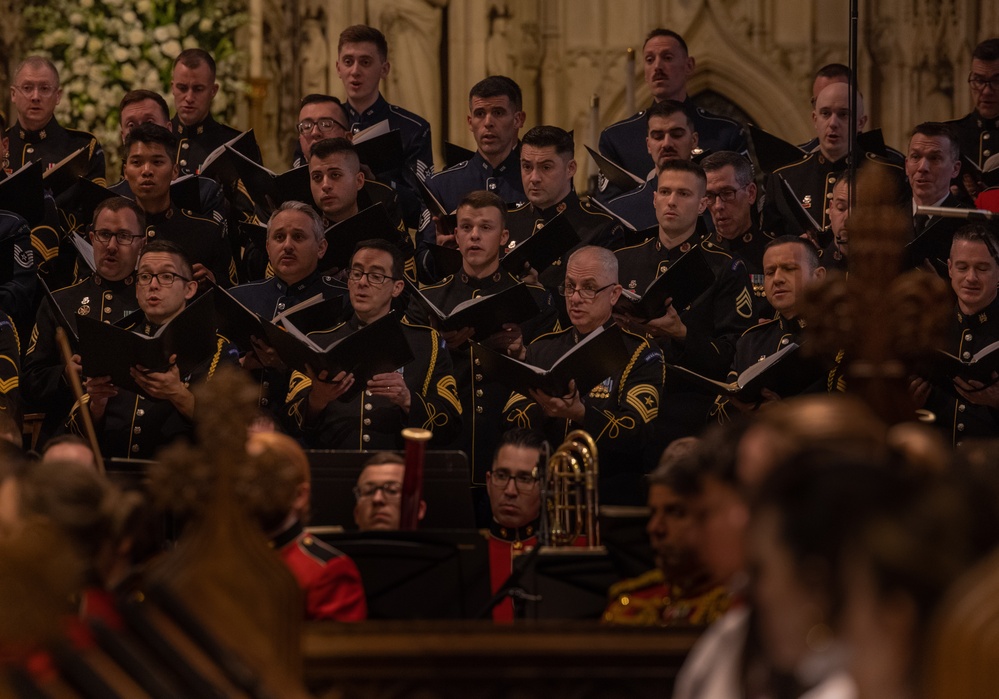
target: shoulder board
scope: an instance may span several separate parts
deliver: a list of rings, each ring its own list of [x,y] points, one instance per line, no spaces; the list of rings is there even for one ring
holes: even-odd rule
[[[67,292],[91,280],[91,276],[88,276],[69,285],[56,290],[52,291],[52,295],[54,296],[63,294],[63,292]]]
[[[374,180],[365,179],[365,185],[370,185],[374,188],[381,188],[389,190],[395,195],[395,190],[385,184]]]
[[[702,118],[723,122],[730,125],[742,128],[738,123],[733,120],[718,114],[713,113],[702,107],[696,107],[697,112]]]
[[[77,129],[67,127],[63,127],[65,131],[75,136],[82,136],[89,139],[97,140],[95,136],[89,132]]]
[[[882,166],[894,168],[900,170],[904,169],[899,165],[886,157],[873,153],[867,152],[865,154],[865,158],[870,161],[878,164]]]
[[[704,252],[722,256],[727,259],[741,260],[741,258],[733,258],[731,254],[716,244],[706,239],[701,242],[701,248]]]
[[[208,219],[194,213],[193,211],[185,209],[179,209],[180,213],[188,218],[195,220],[202,221],[209,223],[217,224],[218,222],[214,218]]]
[[[421,291],[425,290],[441,288],[451,283],[455,278],[453,274],[443,278],[440,282],[433,284],[421,284],[420,289]]]
[[[313,337],[311,336],[321,335],[333,332],[337,330],[346,324],[346,321],[344,321],[325,329],[311,331],[307,333],[307,337]]]
[[[530,202],[525,202],[517,205],[513,208],[508,208],[507,214],[516,213],[524,210],[528,208]]]
[[[777,322],[777,318],[773,318],[756,324],[746,329],[742,334],[742,336],[748,335],[761,329],[767,328]]]
[[[468,167],[470,163],[470,160],[465,160],[454,165],[434,175],[431,180],[450,174],[452,174],[460,170],[462,170]]]
[[[274,277],[273,278],[247,282],[238,285],[229,290],[230,292],[239,289],[248,289],[254,287],[266,285],[271,284]]]
[[[796,167],[801,165],[805,163],[811,159],[816,156],[817,152],[805,153],[802,158],[799,160],[780,167],[774,170],[772,174],[778,173],[786,169]]]
[[[614,123],[604,129],[605,132],[609,132],[617,127],[623,126],[644,118],[645,110],[642,110],[632,116]]]
[[[580,201],[580,209],[588,215],[603,218],[617,222],[617,219],[603,211],[600,211],[593,208],[589,201],[584,202]]]
[[[654,244],[657,239],[658,238],[654,237],[646,240],[640,243],[635,244],[630,246],[626,246],[618,249],[613,252],[617,254],[628,251],[636,250]]]
[[[324,564],[334,559],[344,555],[342,552],[307,533],[298,538],[296,544],[301,551],[318,562]]]
[[[439,332],[430,326],[416,323],[409,320],[407,317],[403,317],[400,321],[401,325],[413,330],[424,332],[429,331],[434,336],[439,335]]]
[[[389,104],[389,110],[394,114],[410,121],[422,128],[429,127],[429,122],[418,115],[396,105]]]
[[[534,344],[538,342],[543,339],[552,339],[558,336],[564,335],[565,333],[569,332],[571,328],[564,329],[559,329],[547,332],[535,338],[530,344]]]
[[[653,569],[636,577],[623,580],[611,586],[608,593],[612,597],[617,597],[623,594],[646,588],[664,584],[664,577],[662,573],[659,569]]]

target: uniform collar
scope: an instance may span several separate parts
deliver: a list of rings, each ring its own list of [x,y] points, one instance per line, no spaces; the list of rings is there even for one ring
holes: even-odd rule
[[[204,120],[195,124],[187,126],[180,122],[179,116],[175,116],[172,121],[175,133],[179,136],[184,136],[189,137],[202,135],[209,128],[216,123],[210,113]]]
[[[711,233],[708,238],[713,244],[726,251],[741,249],[750,244],[758,237],[759,233],[757,222],[755,216],[751,216],[750,227],[741,234],[732,239],[725,238],[716,232]]]
[[[972,116],[975,121],[978,128],[985,129],[999,129],[999,117],[989,119],[982,116],[976,110],[972,112]]]
[[[285,293],[298,294],[303,292],[313,285],[319,276],[318,268],[301,280],[293,284],[289,285],[276,276],[274,277],[276,289],[283,294]]]
[[[503,268],[499,267],[491,276],[480,278],[471,277],[465,273],[463,268],[457,272],[457,277],[462,283],[474,289],[481,289],[486,288],[500,282],[503,277]]]
[[[978,327],[992,321],[999,319],[999,296],[986,307],[977,313],[972,315],[966,315],[960,311],[959,306],[957,312],[957,318],[959,323],[966,327]]]
[[[294,541],[302,534],[304,530],[300,521],[296,519],[289,527],[272,537],[270,541],[271,546],[275,549],[280,549]]]
[[[134,286],[135,280],[134,274],[129,275],[124,279],[116,281],[111,281],[106,279],[95,273],[92,276],[92,281],[95,286],[107,289],[113,292],[118,292],[123,291]]]
[[[505,160],[497,167],[493,168],[487,160],[483,157],[481,153],[477,150],[472,158],[472,165],[478,167],[490,175],[494,175],[505,174],[509,172],[515,173],[519,173],[520,155],[520,142],[518,141],[513,148]]]
[[[361,123],[368,122],[376,123],[382,120],[380,117],[388,118],[389,114],[389,104],[379,91],[378,96],[373,104],[362,113],[357,111],[349,102],[344,102],[343,105],[346,109],[348,118],[351,122],[351,128],[355,132],[364,128]]]
[[[18,133],[19,138],[25,142],[30,143],[38,143],[52,137],[57,133],[63,130],[61,126],[60,127],[53,116],[47,124],[38,130],[29,130],[20,125],[17,121]]]
[[[571,207],[580,205],[578,197],[574,191],[570,190],[569,194],[562,200],[556,204],[545,209],[539,209],[533,206],[531,207],[535,214],[542,218],[547,222]]]
[[[493,537],[508,542],[522,542],[527,539],[538,536],[538,518],[524,526],[517,528],[505,527],[501,525],[494,519],[490,525],[490,532]]]
[[[147,213],[145,214],[147,226],[154,225],[157,223],[161,223],[174,217],[177,210],[180,210],[171,201],[171,205],[164,211],[157,213]]]
[[[778,312],[777,316],[779,327],[784,332],[799,333],[803,331],[806,326],[805,322],[801,315],[799,315],[792,319],[787,319]]]

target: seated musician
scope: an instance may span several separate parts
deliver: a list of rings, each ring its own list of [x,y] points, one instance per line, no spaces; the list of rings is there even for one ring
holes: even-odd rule
[[[547,443],[542,433],[529,429],[517,428],[504,432],[494,455],[491,470],[486,473],[487,489],[492,517],[489,529],[489,545],[491,590],[495,594],[512,573],[512,553],[538,544],[538,529],[541,503],[539,473],[543,471],[542,454],[547,451]],[[511,622],[514,617],[513,603],[508,597],[493,608],[493,620]]]
[[[342,400],[354,384],[354,376],[343,372],[331,377],[325,372],[293,373],[288,396],[288,414],[296,431],[310,448],[339,449],[402,449],[401,429],[408,426],[424,428],[434,433],[434,444],[443,444],[460,434],[462,413],[450,359],[440,335],[430,328],[403,323],[402,328],[414,356],[411,362],[395,371],[374,375],[363,389]],[[354,253],[348,275],[348,288],[354,313],[349,320],[327,330],[310,333],[309,337],[321,346],[326,346],[389,314],[394,301],[404,290],[402,253],[387,241],[377,239],[360,242]]]
[[[506,324],[505,329],[488,338],[473,337],[474,329],[466,328],[442,333],[454,367],[466,428],[451,447],[465,452],[473,466],[477,520],[482,527],[488,524],[488,510],[482,488],[498,439],[505,427],[501,417],[510,390],[483,369],[469,338],[503,352],[530,340],[557,327],[557,315],[550,295],[540,286],[528,285],[541,313],[520,325]],[[437,307],[447,314],[460,303],[471,299],[499,293],[519,283],[518,279],[500,266],[499,254],[508,239],[505,204],[496,194],[482,190],[469,193],[461,200],[456,212],[457,224],[454,240],[463,258],[461,270],[438,284],[424,288],[422,293]],[[420,323],[428,323],[429,314],[417,302],[410,302],[406,317]]]
[[[196,400],[189,387],[194,380],[210,379],[220,361],[236,362],[236,351],[219,336],[214,354],[193,370],[182,376],[175,362],[164,372],[148,372],[142,367],[130,367],[131,377],[150,398],[113,386],[109,376],[86,378],[83,404],[74,404],[67,427],[76,434],[86,434],[79,410],[87,408],[94,423],[101,452],[106,457],[151,459],[161,447],[180,437],[192,435]],[[141,313],[134,313],[127,329],[151,336],[180,313],[197,292],[198,284],[194,281],[191,263],[178,246],[165,240],[146,243],[139,256],[136,295]]]
[[[353,513],[355,523],[360,531],[394,531],[400,529],[401,513],[401,497],[405,465],[404,459],[395,452],[383,452],[376,453],[366,460],[353,491],[355,496],[356,503]],[[418,512],[418,519],[422,520],[426,511],[426,502],[421,500]]]
[[[569,431],[581,428],[593,437],[599,449],[601,466],[599,477],[600,501],[609,504],[640,504],[644,502],[642,452],[649,425],[657,417],[664,376],[662,351],[642,337],[624,331],[624,336],[630,360],[584,396],[571,383],[568,395],[554,397],[533,389],[528,397],[515,393],[510,398],[504,411],[506,424],[542,430],[552,443],[560,443]],[[541,336],[527,347],[522,357],[531,365],[547,367],[592,332],[611,323],[612,310],[621,293],[617,259],[612,251],[587,245],[571,255],[567,263],[565,285],[561,288],[572,325],[569,329]]]
[[[655,557],[656,567],[640,576],[617,583],[610,588],[608,604],[602,621],[613,624],[649,626],[706,625],[713,623],[728,607],[728,597],[724,588],[711,584],[697,551],[692,507],[699,491],[696,473],[696,461],[700,444],[698,438],[689,437],[676,440],[664,451],[658,467],[649,476],[648,506],[651,512],[646,528]]]
[[[999,260],[995,258],[998,242],[989,227],[981,224],[968,224],[954,233],[948,264],[951,286],[958,300],[947,331],[945,350],[967,362],[980,350],[999,340],[999,302],[996,295],[999,282]],[[951,386],[933,386],[923,378],[915,378],[909,386],[917,407],[925,407],[936,416],[935,423],[949,443],[959,446],[965,439],[994,438],[999,430],[999,384],[994,371],[989,382],[957,376]]]
[[[52,299],[75,332],[77,316],[90,316],[113,324],[138,309],[135,282],[135,272],[137,260],[145,241],[145,217],[143,211],[132,201],[123,197],[112,197],[100,203],[96,208],[89,238],[93,246],[95,273],[68,287],[53,291]],[[64,373],[65,369],[56,340],[57,316],[49,301],[45,301],[39,309],[23,363],[22,380],[27,410],[46,414],[40,437],[42,443],[63,424],[73,404],[72,391]]]
[[[253,432],[247,442],[247,453],[279,465],[290,465],[294,470],[296,486],[291,499],[271,512],[258,512],[258,517],[274,548],[295,577],[304,595],[304,618],[308,620],[363,621],[367,615],[366,599],[360,575],[354,562],[345,554],[314,537],[303,529],[308,520],[311,491],[309,462],[303,450],[290,436],[274,432]]]
[[[346,138],[329,138],[318,142],[312,146],[308,162],[311,190],[315,205],[322,213],[326,227],[338,224],[377,203],[382,204],[390,221],[398,233],[389,241],[399,247],[404,256],[406,276],[412,281],[416,281],[413,243],[399,213],[396,194],[389,186],[366,179],[356,149]],[[331,270],[334,274],[343,270]]]
[[[800,344],[804,323],[800,315],[806,286],[824,279],[826,271],[819,263],[819,258],[814,246],[806,239],[794,236],[781,236],[768,243],[763,258],[765,296],[776,311],[776,317],[751,327],[738,339],[729,379],[733,380],[751,366],[793,343]],[[719,398],[718,417],[726,416],[727,405],[742,411],[754,410],[759,407],[731,397],[726,400]],[[763,388],[764,401],[780,400],[791,396],[779,396],[769,389]]]
[[[318,295],[326,299],[346,297],[346,290],[342,284],[318,272],[317,267],[327,248],[322,221],[309,204],[295,201],[287,201],[280,205],[271,216],[267,226],[266,252],[275,276],[268,279],[237,286],[230,290],[231,295],[252,311],[269,320],[289,308]],[[256,338],[253,350],[242,357],[243,367],[253,372],[260,384],[260,406],[267,411],[283,414],[286,391],[290,377],[276,353],[262,338]],[[318,327],[303,327],[295,325],[304,332],[322,329]],[[329,317],[329,325],[338,319]]]

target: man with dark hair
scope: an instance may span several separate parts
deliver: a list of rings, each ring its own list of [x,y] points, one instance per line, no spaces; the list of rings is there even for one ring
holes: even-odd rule
[[[197,173],[205,159],[213,150],[236,137],[240,132],[233,128],[215,121],[211,113],[211,104],[220,87],[216,81],[216,64],[211,54],[199,47],[182,51],[174,61],[171,88],[177,114],[172,118],[173,130],[178,138],[175,158],[179,175]],[[255,146],[250,158],[258,163],[262,162],[259,151]]]
[[[947,351],[967,362],[980,350],[999,340],[999,303],[996,296],[999,283],[999,262],[996,258],[997,240],[991,229],[983,224],[969,224],[954,232],[949,258],[947,263],[951,286],[958,300],[947,333]],[[994,372],[989,383],[955,376],[951,386],[943,387],[934,386],[922,378],[915,379],[910,386],[917,407],[926,406],[937,418],[935,425],[941,429],[948,442],[958,446],[966,439],[995,437],[999,428],[999,386]]]
[[[643,324],[630,317],[620,317],[624,326],[652,337],[662,350],[668,364],[680,364],[704,376],[722,380],[730,369],[737,339],[754,321],[754,304],[749,277],[743,261],[726,253],[696,229],[698,220],[706,205],[706,177],[701,167],[685,160],[674,159],[666,162],[660,171],[655,199],[655,209],[659,223],[656,235],[643,243],[617,251],[621,281],[627,289],[640,294],[657,278],[668,271],[683,255],[691,252],[702,255],[716,277],[709,288],[685,308],[678,308],[668,301],[662,315]],[[710,396],[692,392],[675,379],[666,382],[662,411],[654,427],[655,437],[650,443],[647,459],[655,459],[672,439],[697,433],[702,428],[713,401]]]
[[[103,186],[106,182],[106,169],[105,156],[100,142],[90,133],[62,127],[54,117],[55,110],[61,99],[60,77],[54,64],[48,58],[33,55],[21,62],[15,70],[10,90],[11,101],[17,112],[17,118],[6,132],[9,143],[9,163],[5,166],[14,172],[28,162],[40,160],[47,169],[81,148],[86,148],[89,160],[85,177]]]
[[[707,209],[711,216],[714,226],[714,233],[709,237],[710,241],[731,255],[742,259],[750,276],[754,298],[754,318],[766,318],[772,311],[764,293],[763,262],[764,250],[773,237],[759,227],[759,213],[755,205],[757,201],[757,192],[752,163],[743,155],[730,151],[720,151],[709,155],[701,161],[707,180]]]
[[[465,421],[463,433],[451,446],[465,451],[472,466],[473,481],[480,525],[487,526],[482,488],[495,445],[502,431],[501,416],[509,391],[498,379],[482,369],[476,350],[469,340],[488,345],[499,351],[520,351],[521,345],[557,327],[557,317],[550,295],[540,286],[528,285],[541,313],[520,326],[510,324],[489,338],[474,337],[470,328],[444,332],[443,337],[451,357]],[[497,195],[486,191],[476,191],[468,194],[460,201],[457,210],[456,240],[463,259],[461,270],[438,284],[423,288],[423,294],[437,307],[447,314],[460,303],[476,297],[497,294],[520,282],[500,266],[499,253],[509,237],[505,222],[505,204]],[[429,324],[429,314],[419,302],[411,301],[406,317],[418,323]]]
[[[521,206],[526,200],[520,170],[519,130],[523,127],[526,116],[522,109],[522,94],[518,83],[505,76],[489,76],[474,85],[470,90],[468,124],[476,144],[476,152],[472,158],[436,174],[426,182],[427,187],[447,212],[454,211],[463,197],[470,192],[484,190],[495,194],[507,205]],[[453,232],[444,230],[427,216],[421,224],[417,247],[421,274],[429,280],[437,281],[441,278],[426,255],[426,247],[435,242],[439,244],[453,244]]]
[[[180,437],[192,435],[196,399],[188,386],[201,379],[210,379],[220,361],[231,362],[236,360],[236,352],[220,337],[214,354],[188,373],[182,376],[175,360],[166,371],[154,372],[138,367],[131,367],[131,376],[149,398],[112,385],[110,376],[86,377],[84,402],[73,405],[67,425],[74,434],[85,434],[83,421],[78,413],[82,409],[89,410],[97,432],[101,453],[107,457],[150,459],[154,457],[160,448]],[[146,242],[139,254],[136,281],[136,296],[141,313],[132,318],[126,329],[151,336],[181,313],[198,290],[190,261],[177,244],[163,240]]]
[[[507,221],[510,237],[506,247],[510,249],[529,238],[557,215],[564,214],[580,239],[580,245],[596,245],[613,249],[624,240],[622,227],[610,216],[593,210],[588,204],[583,204],[573,189],[573,180],[577,166],[574,156],[574,143],[572,135],[557,126],[535,126],[524,135],[521,145],[521,176],[529,203],[507,214]],[[564,267],[560,258],[551,268],[542,272],[540,280],[549,290],[557,287],[564,278]]]
[[[936,122],[924,122],[913,129],[906,154],[905,169],[912,196],[913,227],[916,240],[910,249],[909,262],[912,266],[921,266],[927,261],[946,280],[946,259],[949,255],[954,231],[964,223],[961,219],[934,216],[916,215],[916,206],[931,206],[953,208],[967,208],[966,204],[951,192],[950,185],[961,169],[960,150],[956,131],[948,124]]]
[[[600,454],[600,472],[597,486],[602,504],[639,505],[644,501],[642,479],[646,471],[642,453],[659,410],[664,374],[663,358],[659,348],[640,336],[624,332],[623,341],[629,360],[584,395],[572,381],[567,395],[557,396],[534,389],[526,396],[513,392],[504,410],[506,424],[543,430],[552,443],[560,442],[569,431],[580,428],[593,436]],[[614,305],[620,297],[622,288],[618,281],[618,262],[613,251],[586,245],[568,258],[564,285],[560,287],[572,326],[564,330],[543,335],[527,346],[522,359],[533,366],[548,367],[593,332],[611,325]]]
[[[516,428],[501,434],[490,469],[486,474],[487,489],[492,517],[489,527],[489,545],[491,590],[495,594],[512,573],[512,554],[537,545],[541,502],[540,478],[545,472],[544,456],[550,452],[550,447],[543,434],[530,429]],[[506,598],[493,609],[493,621],[512,622],[514,617],[513,602]]]
[[[620,218],[628,222],[638,233],[629,242],[639,242],[653,236],[647,229],[657,226],[653,202],[659,170],[666,161],[674,159],[691,160],[699,142],[699,135],[695,130],[692,107],[679,101],[663,100],[652,105],[645,113],[647,127],[646,146],[654,161],[652,172],[638,173],[647,176],[646,182],[638,188],[610,199],[606,204],[606,208]]]
[[[394,190],[380,183],[367,180],[362,170],[356,150],[347,138],[329,138],[318,142],[311,147],[308,163],[312,195],[316,207],[322,214],[327,227],[341,222],[377,203],[381,203],[398,233],[390,242],[400,248],[406,258],[406,276],[415,282],[416,278],[412,240],[398,211]],[[334,275],[342,270],[333,270]]]
[[[657,28],[649,33],[643,47],[644,77],[653,97],[653,103],[669,100],[684,102],[693,112],[693,130],[699,134],[699,148],[706,152],[730,150],[742,153],[748,152],[744,129],[734,121],[695,106],[687,93],[687,82],[695,68],[695,59],[689,55],[687,44],[680,35],[672,30]],[[644,110],[632,116],[609,126],[600,134],[599,149],[601,153],[628,171],[641,176],[651,169],[655,156],[642,147],[642,140],[646,133]]]
[[[461,434],[462,412],[450,359],[440,334],[431,328],[403,323],[402,330],[414,357],[408,364],[393,371],[374,375],[361,390],[349,392],[354,383],[354,375],[341,372],[335,376],[309,371],[307,376],[296,372],[292,375],[288,395],[288,414],[305,443],[312,448],[337,449],[398,449],[403,446],[401,432],[404,427],[417,427],[433,431],[435,445],[442,445]],[[375,239],[359,243],[352,257],[347,275],[347,284],[354,313],[348,321],[326,330],[309,333],[309,337],[321,347],[326,347],[356,332],[362,327],[385,317],[391,312],[393,302],[404,291],[403,256],[399,250],[386,241]]]
[[[194,263],[194,278],[199,284],[209,280],[226,287],[236,284],[236,269],[227,237],[225,220],[219,212],[213,212],[211,218],[201,217],[188,210],[181,209],[172,202],[170,186],[178,171],[174,158],[176,139],[172,133],[163,127],[148,123],[133,127],[125,142],[124,174],[136,202],[146,215],[146,234],[152,240],[167,240],[177,243]]]
[[[135,290],[135,272],[138,256],[145,242],[145,215],[135,202],[123,197],[112,197],[101,202],[95,209],[92,229],[88,235],[94,251],[95,273],[72,285],[52,292],[52,300],[44,301],[38,311],[25,356],[22,378],[28,411],[45,413],[41,438],[48,436],[64,421],[72,405],[72,390],[65,376],[65,369],[55,336],[58,325],[57,314],[51,305],[53,300],[64,318],[75,328],[76,316],[87,315],[111,323],[116,323],[139,308]],[[81,372],[78,355],[72,369]]]
[[[349,134],[348,117],[341,101],[336,96],[314,93],[302,97],[296,129],[298,133],[298,144],[293,157],[292,168],[306,165],[314,145],[323,140],[335,138],[347,138]]]
[[[383,451],[375,453],[364,462],[353,491],[356,502],[353,514],[355,524],[360,531],[394,531],[400,529],[401,513],[401,496],[403,479],[405,468],[405,461],[398,453]],[[422,520],[426,511],[426,502],[421,500],[418,512],[418,520]]]
[[[961,153],[971,160],[979,168],[983,168],[987,159],[999,151],[999,36],[982,41],[973,50],[968,82],[974,106],[973,110],[963,118],[949,122],[956,130]]]
[[[381,94],[379,88],[380,80],[388,75],[390,68],[387,43],[381,30],[365,25],[352,25],[341,32],[338,45],[337,71],[348,97],[344,107],[351,132],[355,133],[386,120],[390,128],[399,130],[403,142],[404,162],[400,168],[374,173],[399,193],[404,220],[408,228],[418,229],[424,207],[416,178],[423,182],[433,174],[433,156],[430,124],[420,116],[387,102]]]

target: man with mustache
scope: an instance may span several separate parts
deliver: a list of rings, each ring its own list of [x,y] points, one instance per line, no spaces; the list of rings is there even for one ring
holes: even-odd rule
[[[689,54],[687,45],[682,36],[670,29],[656,28],[649,33],[644,44],[642,55],[645,82],[653,96],[653,104],[668,100],[678,101],[686,105],[692,116],[692,130],[700,134],[700,148],[706,152],[728,150],[744,153],[748,152],[745,131],[738,123],[694,105],[687,91],[687,82],[695,68],[695,58]],[[609,126],[601,134],[598,147],[601,153],[628,171],[640,176],[648,172],[656,158],[655,153],[648,153],[642,146],[642,139],[645,135],[646,109],[632,116]],[[605,189],[607,196],[613,193]]]

